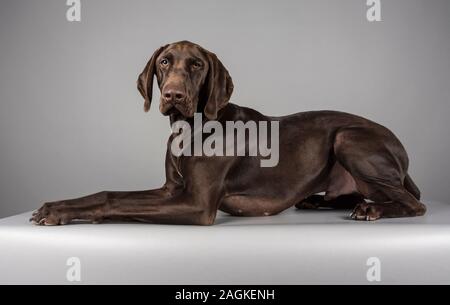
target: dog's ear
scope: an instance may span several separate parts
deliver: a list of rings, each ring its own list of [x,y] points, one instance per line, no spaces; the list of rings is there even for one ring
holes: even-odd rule
[[[215,120],[217,118],[217,114],[219,110],[226,106],[232,94],[234,86],[231,78],[227,70],[220,61],[214,53],[207,52],[208,61],[209,65],[209,69],[206,81],[207,97],[206,106],[205,104],[204,113],[207,118],[211,120]]]
[[[150,108],[152,98],[153,80],[154,76],[156,72],[156,59],[166,47],[167,45],[159,48],[155,51],[145,67],[143,71],[139,76],[137,82],[137,87],[139,91],[145,100],[144,105],[144,112],[148,112]]]

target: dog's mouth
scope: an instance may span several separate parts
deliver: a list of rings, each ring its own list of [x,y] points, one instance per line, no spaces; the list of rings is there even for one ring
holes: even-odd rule
[[[172,115],[176,115],[177,116],[181,114],[181,113],[178,109],[174,107],[170,107],[167,111],[163,113],[163,115],[168,116]]]
[[[162,100],[160,104],[160,112],[165,116],[169,116],[173,114],[179,115],[180,114],[184,117],[189,118],[194,116],[194,112],[193,108],[190,103],[178,103],[172,104],[174,103],[168,103],[163,100]]]

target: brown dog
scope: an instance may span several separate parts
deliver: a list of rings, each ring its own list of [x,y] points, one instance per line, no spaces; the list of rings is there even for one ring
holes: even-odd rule
[[[403,217],[423,215],[427,209],[420,201],[420,192],[407,173],[408,159],[406,152],[399,140],[385,127],[358,116],[334,111],[319,111],[299,113],[283,117],[267,117],[252,109],[237,106],[228,102],[233,90],[232,80],[228,72],[214,54],[191,42],[183,41],[160,47],[153,55],[138,79],[138,88],[145,100],[144,111],[150,110],[153,80],[155,74],[161,91],[160,111],[165,115],[169,115],[172,122],[182,119],[192,125],[194,112],[203,112],[207,119],[203,123],[210,120],[216,120],[224,124],[228,121],[279,121],[279,163],[274,167],[260,167],[260,157],[200,156],[175,156],[170,150],[174,135],[169,138],[165,164],[167,181],[161,189],[131,192],[102,192],[77,199],[47,203],[34,213],[31,220],[38,224],[49,225],[67,224],[73,220],[83,220],[98,222],[106,220],[135,221],[154,223],[212,225],[218,209],[237,216],[264,216],[276,214],[294,205],[298,208],[354,208],[351,218],[358,220],[374,220],[384,217]],[[324,191],[326,196],[316,195]]]

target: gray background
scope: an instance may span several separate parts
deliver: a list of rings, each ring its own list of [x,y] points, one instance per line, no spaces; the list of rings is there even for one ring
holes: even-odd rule
[[[366,0],[252,1],[128,1],[110,0],[82,1],[82,22],[68,23],[65,18],[67,7],[64,0],[0,0],[0,217],[36,208],[44,201],[75,197],[103,190],[131,190],[159,187],[164,181],[163,158],[169,129],[168,122],[159,114],[155,102],[149,114],[142,113],[143,101],[136,89],[135,81],[154,49],[166,43],[186,39],[196,42],[216,53],[231,73],[235,84],[232,100],[238,104],[252,107],[272,116],[315,109],[332,109],[356,113],[381,123],[395,132],[407,148],[411,161],[410,172],[427,199],[446,201],[450,178],[449,142],[450,88],[450,0],[382,0],[382,21],[369,23],[366,18]]]

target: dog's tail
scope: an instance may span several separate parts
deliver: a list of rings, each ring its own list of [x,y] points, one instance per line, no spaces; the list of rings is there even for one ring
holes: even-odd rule
[[[410,176],[407,174],[404,180],[404,186],[408,192],[412,194],[417,200],[420,200],[421,194],[419,189]]]

